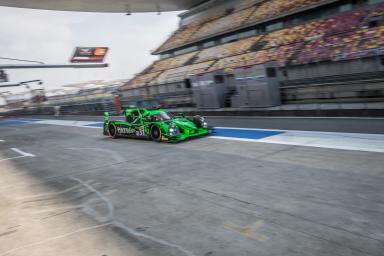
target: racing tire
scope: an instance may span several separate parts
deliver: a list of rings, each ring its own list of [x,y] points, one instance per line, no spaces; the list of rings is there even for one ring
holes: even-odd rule
[[[198,115],[193,117],[192,122],[196,124],[195,125],[199,128],[202,128],[203,124],[202,126],[201,116]]]
[[[162,133],[161,128],[157,125],[153,125],[152,127],[151,125],[150,135],[152,140],[156,142],[160,142],[162,139]]]
[[[109,125],[108,131],[110,136],[115,139],[118,137],[117,133],[117,129],[115,125],[112,123]]]

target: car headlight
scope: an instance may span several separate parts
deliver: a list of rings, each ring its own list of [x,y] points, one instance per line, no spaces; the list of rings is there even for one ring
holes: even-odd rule
[[[203,128],[207,128],[208,126],[208,125],[204,117],[200,117],[200,121],[201,125]]]
[[[180,132],[178,128],[175,124],[171,124],[169,128],[169,133],[174,136],[174,135],[178,135]]]

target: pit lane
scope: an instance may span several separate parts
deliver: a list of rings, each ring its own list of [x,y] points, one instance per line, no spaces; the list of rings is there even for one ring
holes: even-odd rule
[[[178,144],[155,143],[143,140],[113,139],[101,136],[100,130],[83,127],[52,125],[23,122],[14,123],[1,127],[0,140],[1,155],[11,157],[18,156],[9,149],[16,148],[34,156],[7,160],[0,163],[0,170],[5,167],[5,162],[11,161],[18,176],[33,176],[34,186],[44,186],[74,207],[71,211],[81,213],[123,237],[127,243],[137,248],[136,255],[316,255],[382,255],[384,247],[383,195],[384,190],[383,153],[364,151],[228,140],[202,138]],[[0,193],[8,193],[14,189],[30,185],[16,179],[11,183],[1,184]],[[14,248],[3,239],[11,240],[18,233],[13,233],[6,236],[0,236],[0,255]],[[38,200],[35,207],[51,203]],[[43,249],[46,244],[36,244],[35,250]]]

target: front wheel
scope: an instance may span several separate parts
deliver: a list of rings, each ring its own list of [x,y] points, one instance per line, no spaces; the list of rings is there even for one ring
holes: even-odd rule
[[[207,128],[207,124],[205,120],[206,119],[198,115],[196,116],[194,116],[192,120],[195,125],[199,128]]]
[[[162,132],[159,126],[158,125],[154,125],[151,127],[150,136],[151,134],[151,139],[154,141],[159,142],[161,141],[162,133]]]

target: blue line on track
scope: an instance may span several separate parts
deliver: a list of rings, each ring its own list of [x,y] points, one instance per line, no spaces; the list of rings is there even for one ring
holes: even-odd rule
[[[263,130],[244,130],[240,129],[222,128],[214,128],[214,132],[211,136],[216,136],[232,138],[249,139],[261,139],[272,136],[284,133],[284,132],[277,131]],[[97,127],[101,128],[103,127],[103,123],[93,123],[85,126],[92,127]]]
[[[85,125],[87,127],[96,127],[103,128],[103,123],[99,122],[101,123],[96,123]]]
[[[284,132],[277,131],[263,130],[244,130],[240,129],[220,128],[216,128],[215,127],[213,136],[244,139],[261,139],[277,135],[284,133]]]

